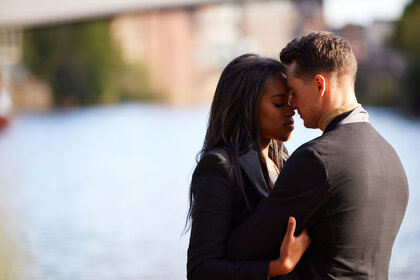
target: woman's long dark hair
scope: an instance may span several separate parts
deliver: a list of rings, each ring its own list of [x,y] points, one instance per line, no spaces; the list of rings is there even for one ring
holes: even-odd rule
[[[261,97],[266,90],[268,78],[275,73],[280,73],[284,74],[285,68],[279,61],[269,58],[261,57],[254,54],[245,54],[236,58],[227,65],[223,71],[217,85],[210,111],[207,131],[202,149],[197,156],[197,162],[207,152],[217,147],[225,149],[229,156],[232,164],[232,171],[235,180],[248,204],[244,189],[242,176],[238,158],[241,153],[254,149],[258,154],[265,178],[269,182],[266,163],[261,151],[259,120],[259,105]],[[287,152],[281,141],[272,140],[269,149],[269,155],[280,171],[287,155]],[[190,205],[187,223],[190,219],[194,208],[194,192],[191,185],[189,195]]]

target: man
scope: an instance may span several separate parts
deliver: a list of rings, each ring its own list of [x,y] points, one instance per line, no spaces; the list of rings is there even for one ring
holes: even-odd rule
[[[291,276],[296,279],[387,279],[389,263],[393,244],[404,215],[408,199],[408,184],[404,170],[398,157],[393,149],[369,123],[367,112],[358,104],[355,96],[354,85],[357,67],[357,62],[349,44],[345,39],[328,32],[313,32],[306,36],[294,39],[281,52],[280,57],[282,62],[287,65],[288,85],[292,93],[291,107],[299,112],[306,128],[318,128],[324,131],[321,136],[299,147],[290,157],[284,167],[268,199],[262,201],[251,216],[232,233],[227,250],[229,257],[247,259],[274,259],[278,257],[280,244],[285,233],[288,216],[294,216],[297,221],[297,232],[307,227],[312,240],[312,244]]]

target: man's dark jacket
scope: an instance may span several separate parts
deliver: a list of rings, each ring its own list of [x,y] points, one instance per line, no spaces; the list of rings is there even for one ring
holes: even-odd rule
[[[331,121],[321,136],[303,145],[294,152],[286,163],[272,191],[267,199],[261,201],[254,212],[231,235],[228,247],[228,256],[235,259],[275,259],[279,254],[279,248],[286,229],[288,217],[293,215],[297,220],[297,232],[307,227],[313,242],[298,267],[300,279],[388,279],[388,270],[392,247],[406,209],[408,198],[408,184],[404,170],[397,154],[387,141],[368,123],[368,113],[358,106],[355,110],[340,115]]]

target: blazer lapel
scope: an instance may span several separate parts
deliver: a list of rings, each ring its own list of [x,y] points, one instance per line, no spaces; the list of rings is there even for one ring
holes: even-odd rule
[[[251,183],[258,197],[262,198],[266,198],[269,193],[269,189],[267,184],[264,178],[257,152],[252,149],[239,157],[239,161],[242,168],[245,172]]]

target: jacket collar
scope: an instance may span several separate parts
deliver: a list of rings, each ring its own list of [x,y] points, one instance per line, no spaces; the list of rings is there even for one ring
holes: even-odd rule
[[[369,113],[365,110],[364,110],[362,106],[359,106],[352,110],[339,115],[332,120],[328,125],[324,131],[324,133],[326,133],[330,131],[335,129],[337,127],[344,124],[360,122],[369,122],[368,117],[369,119]]]
[[[254,149],[250,149],[249,151],[239,156],[239,160],[241,167],[247,175],[256,193],[259,198],[266,198],[269,193],[269,189],[264,177],[263,173],[258,156],[258,154]]]
[[[357,103],[353,104],[347,104],[336,108],[331,110],[322,116],[319,122],[318,126],[323,132],[325,129],[332,120],[336,117],[342,114],[347,112],[352,111],[357,107],[361,105]]]

